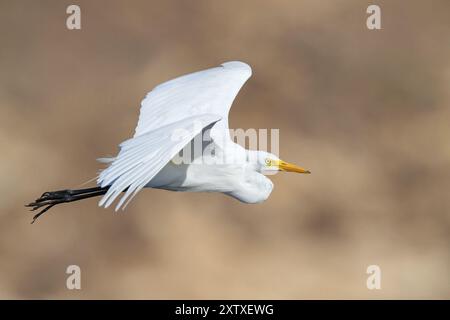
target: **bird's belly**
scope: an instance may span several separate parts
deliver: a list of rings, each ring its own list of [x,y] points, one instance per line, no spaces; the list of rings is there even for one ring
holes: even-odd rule
[[[158,173],[145,187],[150,188],[158,188],[172,190],[178,190],[183,184],[186,179],[187,165],[176,165],[170,162],[162,169]]]
[[[266,200],[272,191],[273,185],[271,181],[262,175],[250,172],[246,172],[239,166],[199,165],[195,164],[183,165],[175,165],[170,161],[145,187],[163,189],[174,191],[207,192],[221,192],[246,203],[258,203]]]
[[[221,170],[216,167],[217,166],[191,164],[185,165],[186,164],[176,165],[170,162],[145,186],[151,188],[156,188],[177,191],[206,192],[229,192],[233,190],[232,182],[230,184],[230,178],[226,175],[221,174]]]

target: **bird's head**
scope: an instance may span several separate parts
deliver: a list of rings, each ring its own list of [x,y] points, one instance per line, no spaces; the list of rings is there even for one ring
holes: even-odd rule
[[[257,151],[255,155],[257,160],[256,169],[259,172],[263,174],[273,174],[280,171],[301,173],[306,174],[310,174],[310,171],[301,167],[284,161],[280,159],[275,155],[271,153],[263,151]]]

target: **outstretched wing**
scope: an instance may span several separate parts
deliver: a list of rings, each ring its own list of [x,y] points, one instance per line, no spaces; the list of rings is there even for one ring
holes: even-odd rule
[[[124,204],[127,199],[131,200],[179,151],[207,126],[220,120],[221,116],[210,114],[205,114],[184,119],[148,132],[137,137],[132,138],[120,144],[120,152],[108,168],[101,172],[97,182],[101,187],[110,186],[107,192],[99,202],[99,206],[103,206],[107,207],[124,191],[126,191],[116,206],[116,211]]]
[[[182,76],[159,85],[149,92],[146,97],[141,103],[141,109],[138,124],[135,131],[135,137],[144,134],[157,128],[183,119],[189,116],[205,114],[216,114],[222,117],[220,124],[216,125],[217,129],[228,130],[228,113],[235,98],[241,88],[253,72],[249,66],[243,62],[235,61],[224,63],[220,66]],[[225,133],[223,132],[217,133],[211,132],[212,136]]]
[[[228,137],[228,113],[234,99],[242,86],[251,75],[251,68],[245,63],[234,61],[225,63],[217,67],[182,76],[159,85],[147,94],[146,98],[142,101],[140,114],[134,137],[120,144],[120,151],[116,158],[110,160],[110,166],[100,173],[97,183],[103,187],[110,186],[108,191],[98,205],[108,207],[123,191],[127,191],[116,206],[116,211],[124,204],[126,200],[130,201],[179,151],[207,126],[215,123],[209,135],[219,144]]]

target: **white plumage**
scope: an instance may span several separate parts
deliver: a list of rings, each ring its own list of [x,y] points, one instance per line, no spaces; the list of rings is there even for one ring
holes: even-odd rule
[[[158,188],[181,191],[211,191],[222,192],[247,203],[263,202],[271,193],[273,186],[272,182],[261,173],[272,171],[293,171],[303,173],[309,173],[305,169],[283,162],[274,155],[266,152],[245,150],[230,139],[228,129],[228,114],[234,99],[243,85],[252,74],[251,67],[242,62],[234,61],[221,64],[221,66],[193,73],[162,83],[149,92],[141,104],[139,120],[133,137],[120,144],[120,151],[116,157],[109,160],[109,166],[100,173],[97,182],[100,187],[110,187],[98,205],[108,207],[121,193],[125,192],[116,207],[116,211],[125,205],[144,187]],[[204,134],[207,128],[215,154],[203,154],[195,159],[193,163],[174,164],[172,160],[181,151],[199,134]],[[208,146],[202,146],[203,151]]]

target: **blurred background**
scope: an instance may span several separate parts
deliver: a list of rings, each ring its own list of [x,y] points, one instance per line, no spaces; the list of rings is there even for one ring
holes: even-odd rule
[[[335,1],[331,0],[217,1],[0,1],[0,145],[3,151],[0,160],[0,298],[151,299],[223,298],[288,299],[318,298],[333,299],[364,298],[450,298],[450,124],[450,1]],[[215,66],[227,60],[240,60],[252,65],[253,75],[236,99],[230,115],[230,128],[280,128],[280,157],[311,169],[312,175],[279,174],[271,178],[276,186],[269,200],[259,205],[246,205],[220,194],[193,194],[144,189],[121,214],[97,207],[98,198],[54,207],[34,225],[30,225],[32,215],[22,206],[48,190],[78,188],[102,167],[95,158],[116,154],[118,143],[133,135],[141,100],[156,84],[183,74]],[[68,264],[80,265],[82,290],[66,290],[66,270]],[[71,4],[80,5],[82,30],[66,29],[66,7]],[[381,6],[382,30],[370,31],[366,26],[368,4]],[[366,289],[366,267],[373,264],[381,266],[381,290]]]

